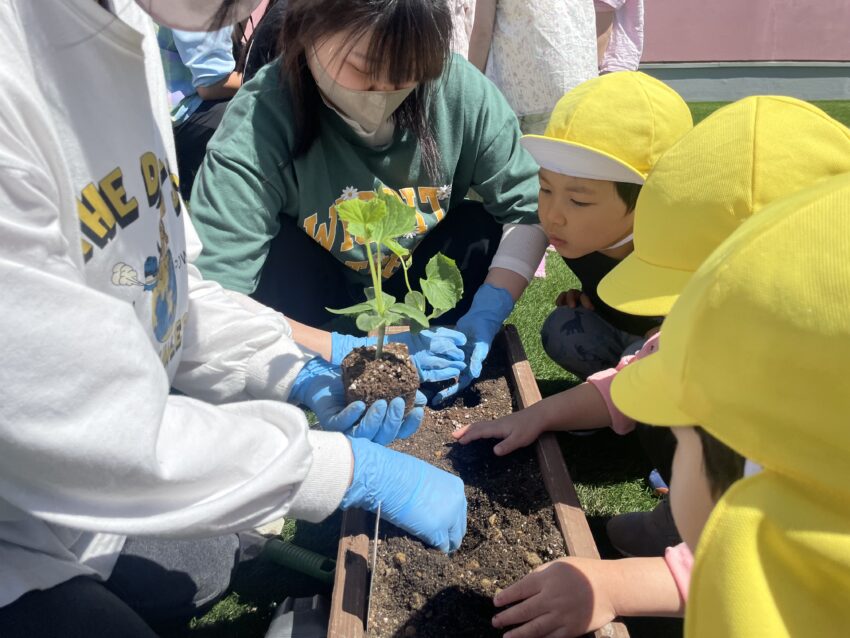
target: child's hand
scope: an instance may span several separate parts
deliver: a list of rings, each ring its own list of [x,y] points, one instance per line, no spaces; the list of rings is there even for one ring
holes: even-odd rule
[[[604,626],[617,616],[607,576],[613,561],[568,557],[545,564],[521,580],[500,592],[493,598],[496,607],[513,606],[497,614],[492,620],[493,627],[499,628],[515,625],[521,625],[504,634],[504,638],[530,638],[556,635],[563,638],[580,636]]]
[[[584,308],[588,310],[594,310],[593,303],[587,295],[581,291],[576,289],[570,289],[559,294],[555,301],[555,306],[563,306],[565,305],[571,308],[576,308],[579,304]]]
[[[533,443],[539,436],[542,430],[537,419],[529,419],[524,410],[492,421],[479,422],[465,426],[453,432],[452,436],[464,445],[476,440],[487,438],[504,439],[494,447],[494,453],[498,456],[502,456]]]

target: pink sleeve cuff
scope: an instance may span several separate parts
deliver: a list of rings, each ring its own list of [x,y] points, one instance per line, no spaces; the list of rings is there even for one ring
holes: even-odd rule
[[[611,420],[611,426],[614,431],[622,435],[629,433],[634,429],[636,422],[622,413],[614,404],[611,398],[610,387],[617,373],[634,360],[642,359],[658,349],[659,332],[648,339],[637,354],[623,357],[615,367],[600,371],[588,377],[587,381],[599,391],[606,404]]]
[[[611,398],[611,392],[610,387],[615,377],[618,372],[618,368],[611,368],[595,373],[587,378],[588,383],[594,386],[599,392],[607,407],[611,420],[611,428],[620,435],[624,435],[632,431],[635,426],[635,421],[624,414],[615,406]]]
[[[668,547],[665,551],[664,559],[672,575],[683,601],[687,603],[689,587],[693,565],[693,556],[687,544],[683,542],[673,547]]]

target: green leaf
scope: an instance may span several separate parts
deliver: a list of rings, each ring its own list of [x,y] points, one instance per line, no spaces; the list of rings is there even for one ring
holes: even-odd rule
[[[421,292],[415,291],[409,291],[405,296],[404,303],[419,309],[423,314],[426,310],[426,298]]]
[[[351,315],[374,310],[376,305],[374,299],[342,309],[336,309],[326,308],[327,311],[339,315]]]
[[[376,199],[386,207],[386,215],[374,224],[374,233],[375,241],[387,244],[386,240],[398,238],[415,230],[416,223],[416,208],[406,205],[395,193],[386,193],[382,184],[375,187]]]
[[[404,316],[390,309],[385,312],[384,316],[385,324],[388,326],[397,325],[401,325],[404,321]]]
[[[385,308],[389,308],[391,306],[396,302],[396,298],[394,296],[390,295],[385,292],[382,293],[382,298]]]
[[[406,248],[393,239],[384,239],[383,243],[387,248],[401,259],[404,260],[404,258],[410,255],[410,251]]]
[[[463,295],[463,282],[461,274],[454,261],[443,254],[439,253],[430,259],[426,267],[427,279],[420,279],[420,286],[425,296],[435,311],[432,317],[438,316],[454,307]]]
[[[372,242],[376,241],[375,230],[380,227],[381,222],[387,215],[387,206],[380,198],[374,198],[367,201],[352,199],[342,202],[336,206],[339,218],[345,222],[349,233],[365,241]]]
[[[368,333],[373,330],[377,329],[380,325],[385,324],[385,319],[380,316],[376,313],[370,313],[359,314],[356,319],[356,324],[358,328],[364,332]]]
[[[403,303],[395,303],[389,308],[390,312],[398,313],[414,321],[424,328],[428,328],[429,324],[428,320],[424,313],[414,306]]]

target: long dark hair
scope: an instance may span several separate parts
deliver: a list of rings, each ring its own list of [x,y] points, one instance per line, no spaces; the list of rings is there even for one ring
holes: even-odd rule
[[[435,182],[440,180],[440,156],[429,121],[429,98],[435,82],[442,74],[449,59],[452,30],[451,14],[446,0],[287,0],[279,43],[282,58],[281,71],[283,81],[289,85],[293,97],[297,136],[294,151],[295,157],[307,152],[318,134],[319,93],[306,62],[305,48],[333,33],[348,32],[348,41],[352,43],[369,32],[373,33],[367,54],[372,63],[369,71],[373,78],[384,77],[394,85],[417,80],[418,87],[393,114],[394,124],[411,131],[419,141],[422,160],[426,171]]]

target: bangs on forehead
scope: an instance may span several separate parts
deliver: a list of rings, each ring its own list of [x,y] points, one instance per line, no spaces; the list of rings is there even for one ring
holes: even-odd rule
[[[412,81],[423,83],[437,79],[442,73],[450,55],[451,19],[447,10],[444,15],[425,8],[428,3],[418,0],[398,0],[390,10],[383,13],[370,27],[372,34],[367,54],[368,71],[373,79],[384,79],[394,84],[402,84]]]

